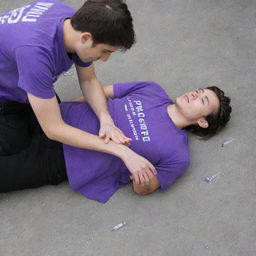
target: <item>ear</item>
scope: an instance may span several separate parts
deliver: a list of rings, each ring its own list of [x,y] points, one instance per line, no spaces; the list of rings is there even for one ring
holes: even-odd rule
[[[91,33],[87,32],[83,32],[82,34],[81,32],[80,39],[81,43],[86,44],[84,43],[89,43],[91,41],[93,44],[93,41]]]
[[[202,128],[208,128],[209,125],[206,119],[205,118],[201,118],[197,120],[198,125]]]

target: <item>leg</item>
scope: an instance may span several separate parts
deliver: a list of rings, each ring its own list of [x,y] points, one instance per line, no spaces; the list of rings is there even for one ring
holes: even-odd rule
[[[29,135],[28,126],[25,119],[24,120],[23,115],[5,115],[0,117],[0,155],[9,155],[14,154],[18,152],[27,147],[30,143],[30,139]]]
[[[33,118],[32,113],[33,112],[31,108],[28,104],[23,104],[16,102],[10,102],[6,103],[1,103],[0,122],[0,155],[10,155],[15,154],[28,147],[31,142],[31,138],[33,131],[37,125],[36,126],[35,118]]]
[[[22,189],[39,187],[45,185],[55,184],[56,185],[63,181],[67,179],[66,175],[64,159],[63,155],[62,146],[60,143],[53,142],[49,140],[43,135],[35,135],[32,139],[30,146],[24,150],[14,155],[4,156],[0,156],[0,178],[0,192],[5,192]]]

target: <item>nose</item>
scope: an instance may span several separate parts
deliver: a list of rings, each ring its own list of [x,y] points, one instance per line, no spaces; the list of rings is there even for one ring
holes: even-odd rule
[[[198,97],[198,93],[195,91],[194,90],[191,94],[193,99],[197,99]]]

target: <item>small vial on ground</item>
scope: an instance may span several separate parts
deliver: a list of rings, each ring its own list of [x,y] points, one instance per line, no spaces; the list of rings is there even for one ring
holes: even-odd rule
[[[231,139],[226,140],[222,143],[222,147],[224,147],[229,144],[233,142],[234,139],[233,138]]]
[[[126,222],[122,222],[118,224],[112,228],[112,231],[116,231],[122,228],[128,224]]]
[[[220,173],[216,173],[216,174],[209,176],[205,177],[204,180],[204,181],[208,183],[215,179]]]
[[[208,245],[204,245],[204,248],[208,250],[210,249]]]

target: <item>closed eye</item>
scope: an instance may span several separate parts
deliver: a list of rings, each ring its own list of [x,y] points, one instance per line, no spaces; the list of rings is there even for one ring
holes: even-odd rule
[[[204,89],[199,88],[199,89],[196,90],[196,93],[204,93]]]
[[[109,50],[105,49],[101,51],[106,54],[110,54],[114,52],[115,51],[111,51]]]

